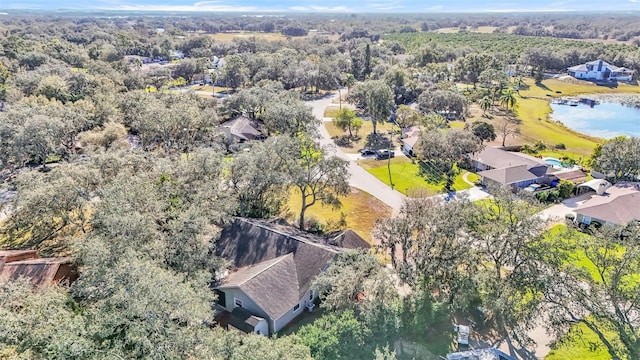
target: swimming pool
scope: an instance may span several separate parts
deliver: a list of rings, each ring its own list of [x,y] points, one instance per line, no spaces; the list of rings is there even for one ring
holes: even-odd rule
[[[562,164],[562,163],[559,159],[553,158],[543,158],[542,160],[547,164],[552,166],[556,168],[566,168],[566,166]]]

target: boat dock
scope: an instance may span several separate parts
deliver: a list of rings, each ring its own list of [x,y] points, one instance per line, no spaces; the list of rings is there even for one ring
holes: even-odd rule
[[[592,107],[599,104],[599,101],[593,99],[587,98],[559,98],[561,99],[556,99],[552,101],[553,104],[564,105],[574,106],[578,106],[578,104],[584,104],[589,106]]]

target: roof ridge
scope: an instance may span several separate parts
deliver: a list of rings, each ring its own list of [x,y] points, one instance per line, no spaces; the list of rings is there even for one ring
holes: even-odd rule
[[[254,222],[244,218],[238,218],[242,221],[259,227],[265,230],[270,231],[275,233],[295,240],[300,242],[320,248],[329,251],[336,253],[340,253],[339,251],[331,247],[324,244],[320,244],[298,236],[286,233],[281,231],[265,225],[258,222]]]

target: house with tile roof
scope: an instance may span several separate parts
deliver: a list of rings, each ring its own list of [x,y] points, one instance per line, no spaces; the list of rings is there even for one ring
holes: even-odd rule
[[[602,225],[607,225],[611,226],[620,225],[625,225],[633,221],[640,221],[640,183],[619,183],[609,187],[601,194],[597,194],[590,198],[574,210],[576,216],[575,221],[580,224],[588,225],[596,223]]]
[[[622,67],[618,67],[599,59],[597,60],[567,68],[567,74],[577,79],[607,81],[631,81],[634,74],[633,70]]]
[[[273,334],[279,331],[307,308],[313,308],[314,302],[318,295],[312,288],[313,281],[329,264],[335,255],[346,250],[345,246],[349,248],[357,248],[370,247],[366,242],[357,239],[355,233],[349,232],[334,234],[326,238],[305,233],[289,226],[273,222],[237,218],[223,229],[215,247],[215,255],[226,260],[229,265],[224,276],[220,276],[215,288],[217,296],[218,307],[231,315],[238,306],[257,318],[252,321],[258,324],[263,318],[268,326],[268,333],[261,331],[263,335]]]
[[[481,177],[482,184],[486,186],[490,185],[494,185],[510,187],[514,189],[521,189],[535,183],[546,183],[550,182],[552,175],[559,171],[542,160],[522,153],[506,151],[502,149],[494,147],[486,147],[478,153],[471,154],[470,158],[474,168]]]

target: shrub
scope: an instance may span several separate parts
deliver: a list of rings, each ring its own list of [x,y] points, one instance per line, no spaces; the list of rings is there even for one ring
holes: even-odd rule
[[[556,149],[563,150],[567,149],[566,148],[565,144],[561,143],[554,145],[555,150]]]
[[[538,140],[533,146],[533,148],[536,152],[545,150],[547,147],[542,141]]]
[[[325,228],[325,224],[324,224],[318,219],[312,216],[307,218],[305,226],[308,232],[318,234],[323,232]]]
[[[565,180],[560,180],[557,187],[558,194],[561,199],[565,199],[571,196],[575,188],[575,186],[571,181]]]

